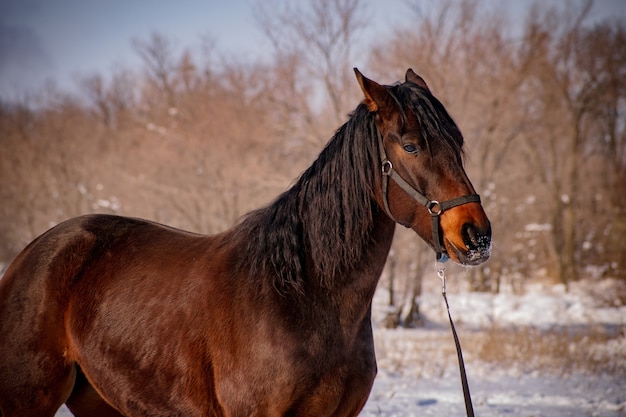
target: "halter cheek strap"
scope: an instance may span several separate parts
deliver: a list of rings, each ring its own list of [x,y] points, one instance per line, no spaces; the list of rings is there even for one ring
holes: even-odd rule
[[[387,157],[383,141],[382,134],[378,131],[378,137],[382,168],[382,197],[384,208],[388,216],[397,223],[401,224],[408,228],[410,225],[405,224],[394,217],[391,212],[388,200],[388,187],[390,178],[394,180],[406,193],[419,203],[426,207],[431,215],[431,223],[433,234],[433,245],[437,256],[437,260],[441,262],[447,261],[448,257],[443,241],[443,235],[440,229],[440,215],[445,211],[451,208],[468,203],[481,201],[479,194],[472,194],[458,197],[445,201],[441,202],[429,199],[413,187],[407,182],[393,169],[393,165]]]

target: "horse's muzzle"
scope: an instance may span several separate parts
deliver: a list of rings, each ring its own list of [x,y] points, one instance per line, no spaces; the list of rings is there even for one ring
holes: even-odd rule
[[[461,248],[456,245],[450,240],[446,239],[446,248],[454,254],[453,258],[457,258],[458,263],[463,265],[474,266],[478,265],[489,259],[491,250],[491,228],[489,222],[485,228],[478,227],[470,223],[465,223],[461,229],[461,236],[466,248]]]

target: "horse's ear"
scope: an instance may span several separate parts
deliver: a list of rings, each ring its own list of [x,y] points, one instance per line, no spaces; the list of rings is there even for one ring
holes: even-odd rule
[[[430,92],[430,90],[424,79],[418,75],[410,68],[409,68],[406,73],[406,78],[405,76],[406,81],[417,85],[429,92]]]
[[[380,112],[384,114],[396,110],[396,105],[394,100],[385,87],[363,76],[357,68],[354,69],[355,74],[365,98],[364,102],[368,108],[370,112]]]

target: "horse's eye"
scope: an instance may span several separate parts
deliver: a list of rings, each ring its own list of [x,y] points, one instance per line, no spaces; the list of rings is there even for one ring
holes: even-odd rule
[[[403,145],[404,151],[410,154],[414,154],[418,152],[418,147],[414,144],[410,143],[407,143]]]

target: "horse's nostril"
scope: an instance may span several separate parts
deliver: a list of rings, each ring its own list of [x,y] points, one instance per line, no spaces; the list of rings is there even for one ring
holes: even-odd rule
[[[471,249],[475,247],[477,242],[476,232],[474,228],[471,224],[467,223],[462,226],[461,233],[462,239],[468,249]]]
[[[462,226],[461,231],[461,235],[467,249],[472,250],[480,249],[489,246],[490,242],[490,229],[485,232],[481,233],[472,223],[467,223]]]

